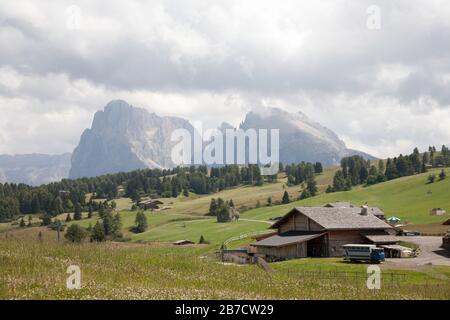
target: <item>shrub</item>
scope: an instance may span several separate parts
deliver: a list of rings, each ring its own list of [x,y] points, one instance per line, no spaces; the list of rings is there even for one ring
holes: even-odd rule
[[[100,242],[105,240],[105,235],[103,226],[97,221],[95,225],[92,230],[91,236],[91,240],[93,241]]]
[[[68,241],[75,243],[79,243],[83,242],[86,237],[87,237],[88,233],[85,229],[76,224],[72,224],[72,225],[68,227],[65,237]]]
[[[135,223],[134,232],[139,233],[145,232],[148,227],[148,224],[147,219],[145,215],[142,211],[140,211],[136,214]]]

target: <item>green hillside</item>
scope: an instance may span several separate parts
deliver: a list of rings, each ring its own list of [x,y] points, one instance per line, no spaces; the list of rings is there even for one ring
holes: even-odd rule
[[[367,202],[369,206],[375,206],[379,207],[385,211],[387,217],[392,216],[396,216],[407,222],[414,224],[421,224],[438,223],[450,218],[449,214],[442,216],[430,216],[430,209],[440,207],[450,211],[450,179],[448,178],[442,181],[437,181],[431,184],[427,184],[427,176],[431,173],[439,174],[440,170],[432,170],[431,172],[401,178],[368,187],[357,187],[350,191],[324,194],[311,198],[300,201],[293,202],[287,205],[260,208],[246,212],[242,217],[254,219],[267,219],[284,214],[291,208],[297,206],[310,206],[323,205],[329,202],[342,201],[349,201],[356,205],[361,205]],[[450,175],[450,170],[446,170],[447,175]]]
[[[135,234],[129,231],[134,224],[136,213],[128,209],[131,205],[130,200],[124,198],[116,200],[122,217],[124,236],[134,241],[156,241],[169,242],[182,239],[197,242],[202,234],[214,248],[228,238],[255,231],[267,230],[272,222],[270,218],[283,215],[295,206],[321,206],[329,202],[342,201],[349,201],[356,205],[361,205],[366,202],[371,206],[376,206],[382,208],[388,216],[397,216],[410,225],[415,230],[432,233],[445,232],[449,226],[443,226],[442,222],[450,218],[450,213],[443,216],[431,216],[429,212],[431,208],[441,207],[450,212],[450,178],[427,185],[427,176],[431,173],[436,173],[440,170],[434,170],[428,173],[405,177],[368,187],[357,187],[350,191],[327,194],[323,193],[315,197],[282,205],[267,207],[265,201],[269,195],[278,201],[281,197],[285,178],[281,178],[278,183],[265,185],[260,187],[242,187],[223,191],[213,195],[202,196],[192,195],[188,198],[183,197],[163,199],[164,203],[169,209],[158,212],[146,211],[149,227],[145,233]],[[255,206],[256,201],[260,201],[262,207],[242,212],[239,222],[223,223],[217,223],[215,218],[202,216],[208,211],[209,204],[211,197],[233,198],[237,207],[246,206]],[[79,221],[71,221],[86,227],[93,224],[99,219],[96,213],[93,218]],[[326,185],[332,175],[332,169],[318,179],[322,188]],[[292,199],[298,197],[301,186],[287,187]],[[65,213],[58,218],[64,220]]]

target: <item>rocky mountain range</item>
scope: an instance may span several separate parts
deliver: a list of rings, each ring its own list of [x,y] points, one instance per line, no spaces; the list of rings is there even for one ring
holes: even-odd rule
[[[69,163],[70,153],[59,156],[33,155],[9,156],[0,156],[0,181],[22,182],[34,185],[59,180],[66,177],[73,178],[88,177],[117,172],[146,168],[167,168],[175,166],[171,159],[171,151],[176,142],[171,141],[172,132],[176,129],[185,129],[192,134],[195,130],[188,120],[176,117],[159,116],[146,110],[134,107],[122,100],[113,100],[103,110],[96,112],[91,128],[84,131],[77,146],[72,154]],[[367,154],[347,148],[344,142],[331,130],[311,120],[301,112],[291,113],[275,108],[266,108],[256,111],[249,112],[238,128],[245,130],[250,129],[280,129],[280,160],[284,163],[307,161],[313,162],[318,161],[326,166],[338,164],[342,157],[357,154],[369,159],[375,158]],[[232,129],[231,125],[223,123],[218,130]]]
[[[351,155],[360,155],[367,159],[375,159],[373,156],[356,150],[348,149],[343,141],[334,132],[318,123],[311,120],[301,112],[293,113],[289,113],[283,110],[276,108],[267,108],[257,112],[252,111],[247,114],[240,128],[246,130],[250,128],[265,129],[279,129],[280,155],[280,161],[283,163],[298,163],[302,161],[311,162],[319,161],[325,166],[327,166],[339,164],[341,158]]]
[[[166,168],[174,166],[171,160],[171,151],[175,142],[171,142],[172,131],[179,128],[184,128],[192,132],[193,128],[187,120],[175,117],[161,117],[145,110],[128,105],[124,100],[110,101],[103,111],[96,112],[91,128],[84,131],[79,144],[74,151],[72,157],[72,165],[69,176],[71,178],[88,177],[110,173],[145,168]]]

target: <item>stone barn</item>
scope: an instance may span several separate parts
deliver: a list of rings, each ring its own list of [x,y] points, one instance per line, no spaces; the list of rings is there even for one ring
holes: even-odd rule
[[[278,230],[276,234],[251,244],[254,253],[270,260],[277,260],[306,257],[339,257],[343,255],[342,246],[346,244],[367,244],[374,243],[366,236],[375,235],[388,235],[395,234],[393,227],[362,208],[316,207],[299,207],[293,209],[270,227]]]

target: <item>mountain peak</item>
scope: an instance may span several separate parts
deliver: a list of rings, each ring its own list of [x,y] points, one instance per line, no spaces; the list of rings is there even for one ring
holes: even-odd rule
[[[91,128],[85,130],[81,137],[80,141],[72,156],[72,167],[70,171],[70,178],[87,177],[110,173],[146,168],[168,168],[174,166],[171,157],[171,149],[175,143],[171,141],[171,134],[175,129],[184,128],[192,131],[192,127],[187,120],[175,117],[161,117],[144,109],[133,107],[123,100],[113,100],[106,105],[103,111],[96,112]]]
[[[347,149],[344,142],[331,130],[310,119],[302,112],[290,113],[282,109],[274,107],[267,107],[249,112],[246,116],[244,121],[239,127],[245,130],[250,129],[278,129],[280,134],[280,160],[284,163],[298,163],[302,161],[306,161],[313,162],[317,161],[321,162],[325,165],[333,165],[338,164],[341,158],[357,152],[352,150]]]

